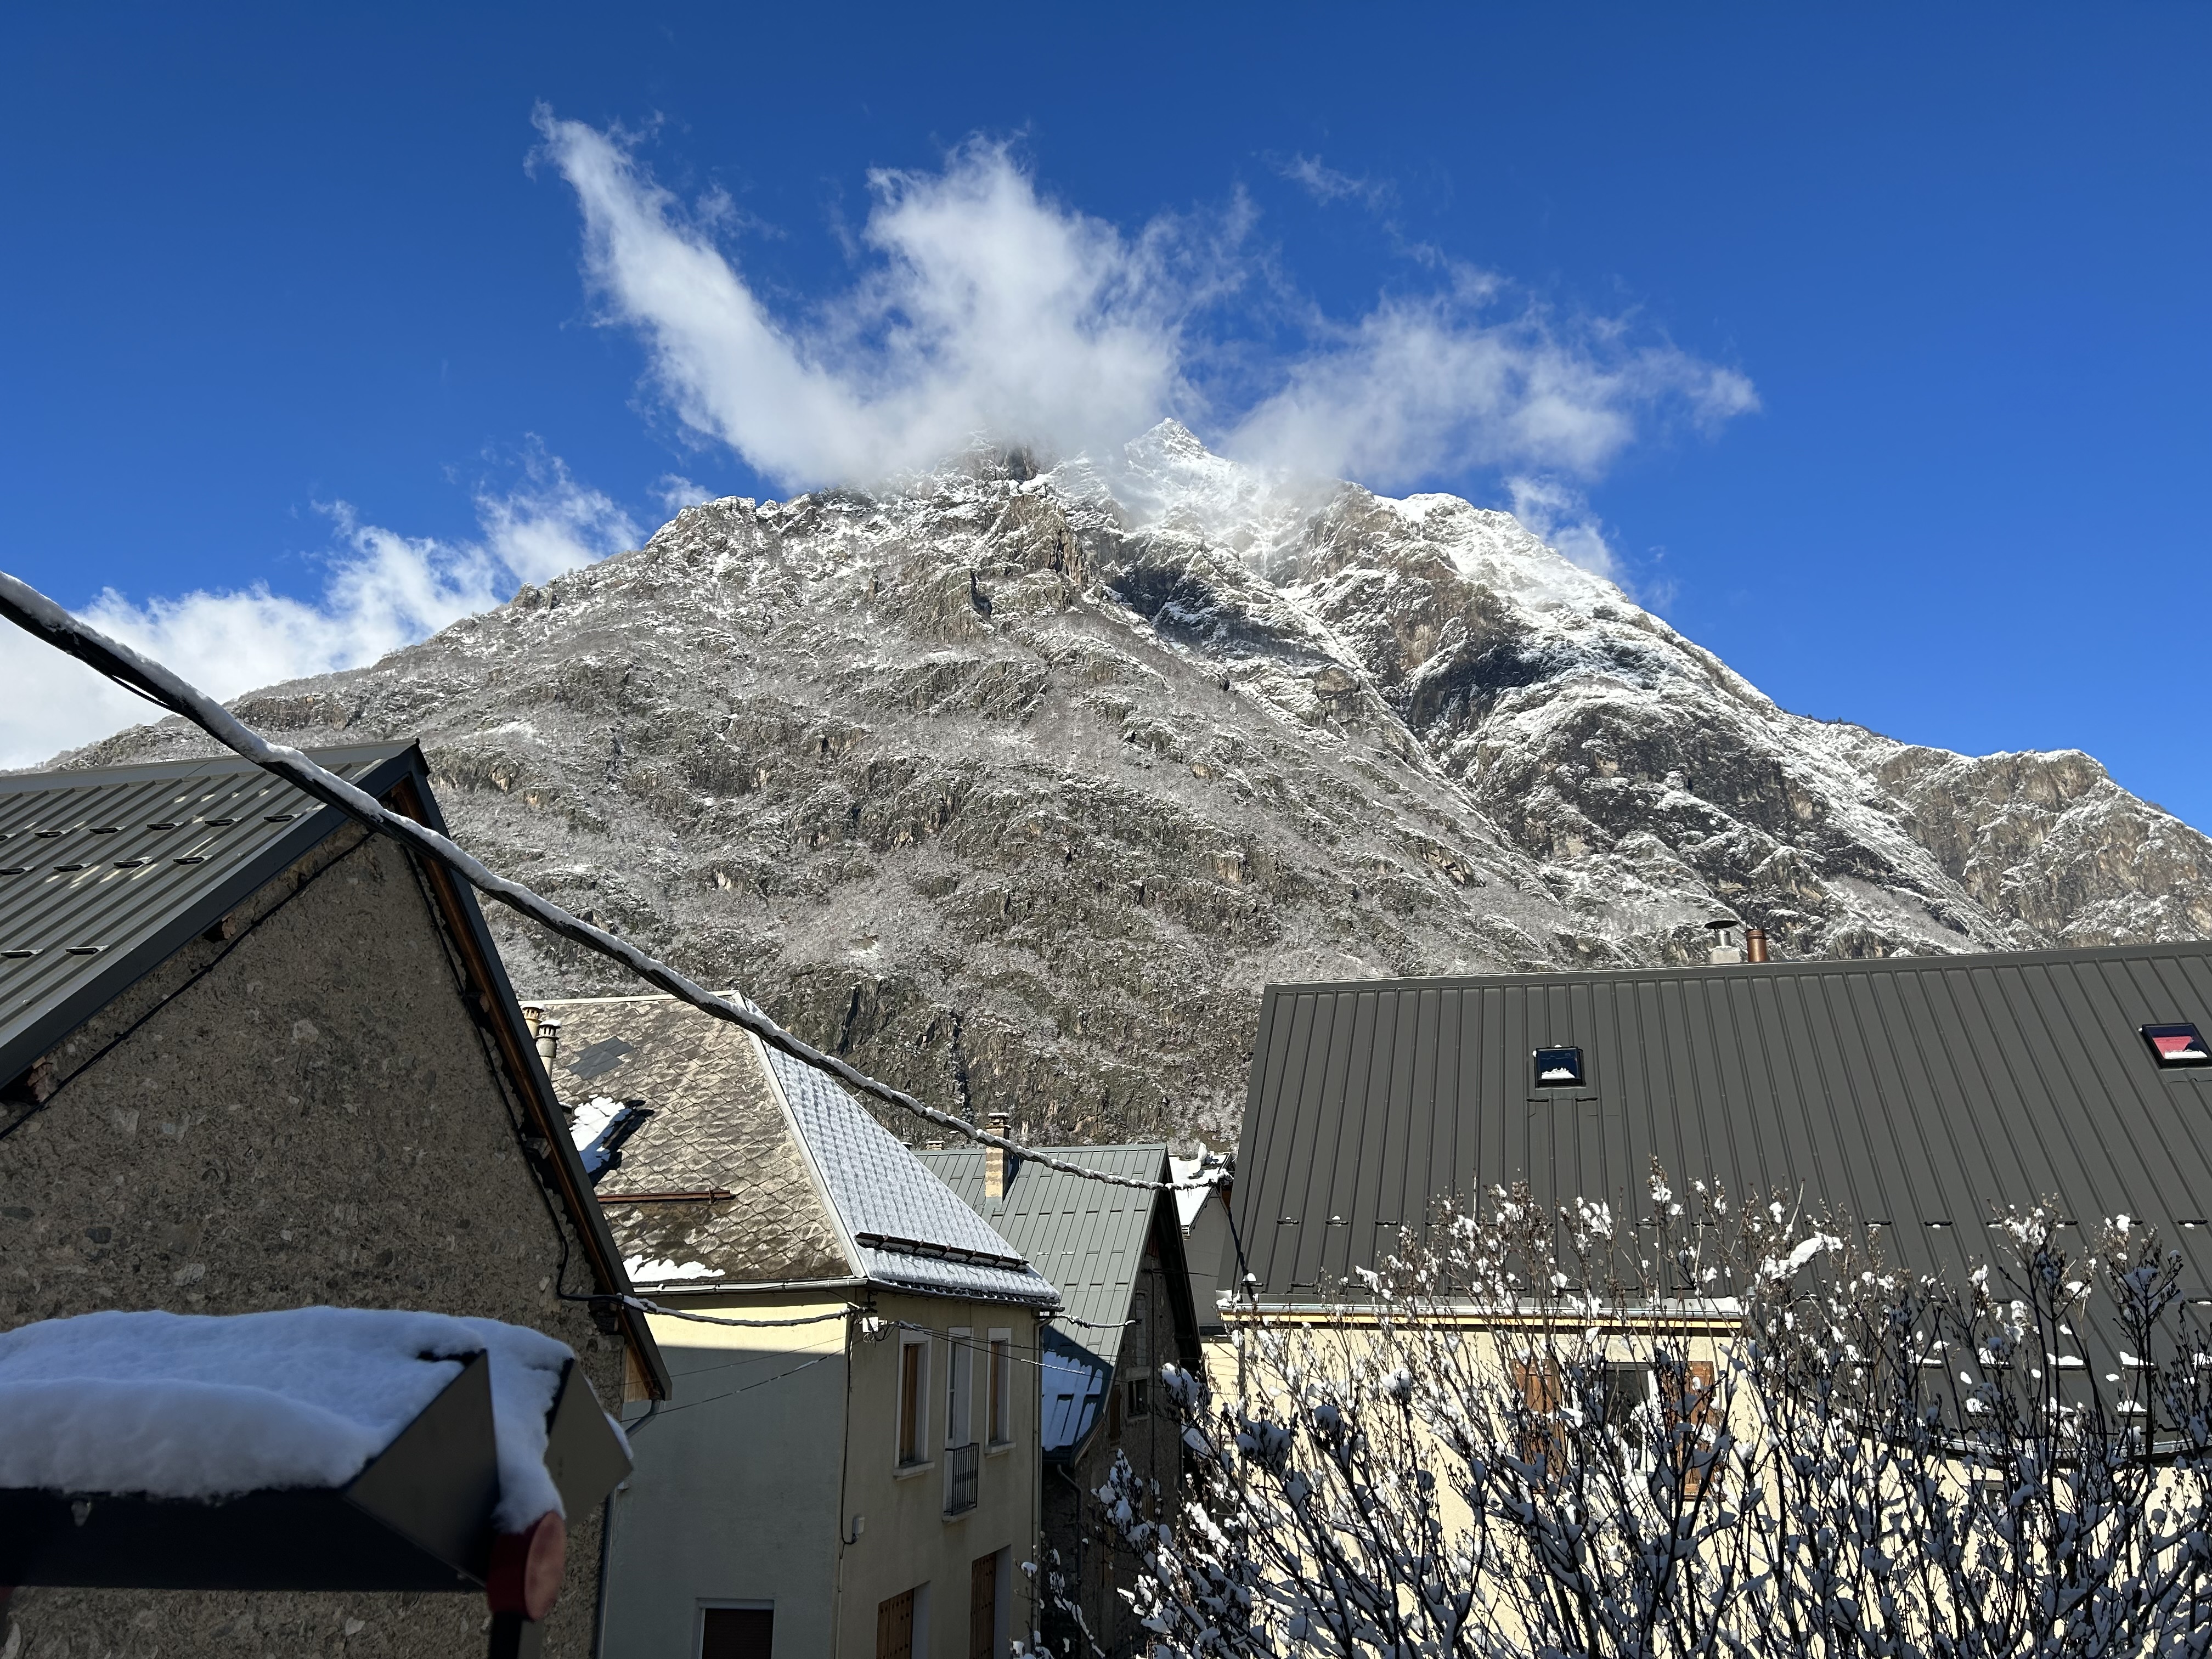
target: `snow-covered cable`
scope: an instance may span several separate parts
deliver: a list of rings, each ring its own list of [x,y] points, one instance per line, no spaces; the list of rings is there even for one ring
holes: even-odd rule
[[[63,607],[14,576],[0,571],[0,615],[109,678],[195,725],[242,757],[373,830],[393,836],[422,855],[442,864],[483,892],[570,941],[618,963],[631,973],[702,1012],[740,1026],[775,1048],[833,1076],[846,1085],[983,1146],[996,1147],[1068,1176],[1149,1192],[1194,1190],[1215,1185],[1212,1178],[1158,1182],[1136,1179],[1061,1161],[932,1107],[791,1035],[749,1002],[735,1002],[714,994],[629,943],[580,919],[522,884],[496,873],[443,835],[385,807],[365,792],[319,766],[298,750],[270,742],[168,669],[79,621]]]

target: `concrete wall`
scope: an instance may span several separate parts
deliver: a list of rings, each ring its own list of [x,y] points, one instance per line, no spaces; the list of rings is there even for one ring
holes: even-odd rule
[[[1001,1622],[992,1651],[1033,1629],[1029,1575],[1036,1528],[1038,1404],[1036,1321],[1031,1313],[993,1304],[875,1293],[872,1306],[885,1327],[881,1340],[852,1334],[845,1322],[741,1330],[657,1317],[653,1328],[676,1380],[672,1398],[648,1419],[641,1406],[629,1410],[639,1466],[631,1487],[617,1497],[611,1539],[605,1650],[608,1659],[688,1659],[698,1651],[701,1608],[716,1603],[772,1604],[777,1659],[874,1659],[878,1604],[924,1585],[915,1659],[968,1659],[970,1572],[976,1558],[998,1553]],[[951,1333],[963,1330],[975,1345],[970,1433],[987,1439],[987,1345],[993,1330],[1011,1331],[1014,1352],[1011,1444],[981,1452],[976,1507],[947,1517],[944,1448]],[[928,1343],[928,1457],[919,1468],[897,1468],[896,1424],[901,1324],[915,1328]],[[741,1296],[683,1293],[684,1308],[733,1317],[791,1318],[842,1307],[862,1291]]]
[[[1033,1559],[1037,1527],[1039,1409],[1038,1331],[1033,1313],[995,1304],[878,1295],[876,1310],[882,1317],[926,1328],[929,1334],[930,1462],[918,1473],[897,1470],[896,1445],[899,1340],[896,1333],[857,1350],[854,1368],[846,1513],[866,1516],[866,1531],[844,1554],[839,1659],[874,1659],[878,1604],[910,1588],[929,1585],[925,1656],[918,1627],[915,1659],[968,1659],[970,1565],[980,1556],[1003,1550],[1000,1593],[1013,1635],[1033,1629],[1029,1576],[1018,1568]],[[993,1330],[1010,1330],[1014,1347],[1013,1431],[1010,1446],[981,1454],[977,1506],[963,1516],[946,1517],[943,1423],[951,1332],[965,1329],[980,1348]],[[972,1433],[984,1438],[984,1355],[975,1352]]]
[[[73,1034],[50,1057],[62,1086],[0,1144],[0,1328],[103,1308],[227,1314],[319,1304],[419,1309],[530,1324],[575,1348],[603,1402],[622,1397],[622,1349],[555,1291],[592,1289],[580,1243],[550,1208],[516,1141],[520,1109],[463,1000],[456,960],[407,854],[346,829],[240,908],[229,940],[196,942]],[[482,1650],[483,1600],[458,1595],[224,1595],[24,1589],[10,1607],[16,1659],[149,1659],[155,1654],[457,1656]],[[569,1571],[545,1651],[579,1658],[591,1650],[600,1527],[598,1514],[569,1516]]]
[[[841,1316],[816,1324],[749,1331],[663,1318],[653,1322],[674,1384],[669,1401],[648,1416],[641,1405],[626,1412],[637,1469],[614,1499],[602,1650],[606,1659],[689,1659],[699,1651],[700,1608],[715,1603],[770,1604],[775,1611],[774,1650],[779,1655],[827,1655],[831,1650],[848,1376],[846,1321]],[[680,1297],[684,1305],[730,1317],[795,1318],[842,1310],[844,1300],[834,1293],[749,1299]]]

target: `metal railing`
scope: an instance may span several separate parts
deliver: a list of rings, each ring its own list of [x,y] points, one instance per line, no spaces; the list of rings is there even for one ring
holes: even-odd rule
[[[946,1449],[947,1481],[945,1512],[948,1515],[963,1513],[975,1507],[978,1498],[981,1446],[972,1442],[967,1444]]]

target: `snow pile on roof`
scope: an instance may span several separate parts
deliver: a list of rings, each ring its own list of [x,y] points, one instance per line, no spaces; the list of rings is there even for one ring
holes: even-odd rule
[[[0,1335],[0,1487],[210,1500],[265,1488],[341,1486],[352,1480],[460,1371],[462,1361],[479,1352],[489,1352],[501,1493],[495,1522],[510,1532],[562,1505],[544,1464],[548,1416],[571,1349],[539,1332],[494,1321],[417,1312],[315,1307],[227,1316],[106,1311],[33,1323]]]

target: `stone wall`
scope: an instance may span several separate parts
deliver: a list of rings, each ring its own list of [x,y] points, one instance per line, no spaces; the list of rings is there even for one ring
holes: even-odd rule
[[[0,1125],[0,1328],[105,1308],[225,1314],[320,1304],[417,1309],[526,1323],[574,1348],[604,1403],[622,1398],[621,1340],[599,1334],[582,1304],[557,1298],[595,1289],[580,1239],[529,1168],[517,1141],[522,1108],[465,1000],[456,955],[408,854],[348,827],[234,912],[228,937],[199,939],[82,1026],[48,1057],[58,1086],[40,1108]],[[12,1601],[9,1659],[145,1659],[173,1654],[457,1656],[482,1650],[486,1612],[482,1598],[456,1595],[251,1595],[21,1589]],[[568,1583],[546,1636],[549,1656],[590,1653],[599,1558],[600,1515],[570,1516]]]

